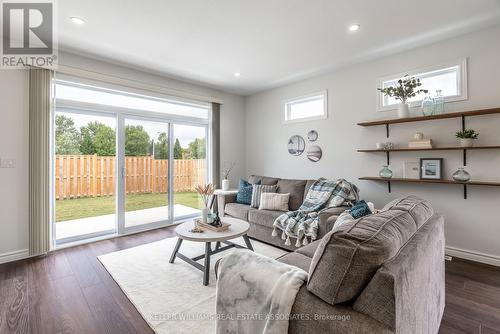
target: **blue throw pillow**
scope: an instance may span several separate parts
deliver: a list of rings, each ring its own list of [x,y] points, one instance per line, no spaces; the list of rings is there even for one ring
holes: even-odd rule
[[[349,210],[351,215],[354,219],[357,219],[367,215],[372,214],[372,213],[367,204],[364,200],[360,200]]]
[[[247,181],[242,179],[240,179],[239,183],[238,192],[236,198],[236,202],[242,204],[250,205],[252,197],[253,185]],[[254,184],[260,184],[261,182],[259,181]]]

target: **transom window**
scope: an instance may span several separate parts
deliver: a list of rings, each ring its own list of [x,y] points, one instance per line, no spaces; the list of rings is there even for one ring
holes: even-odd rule
[[[445,98],[445,102],[458,101],[467,99],[467,80],[466,59],[459,62],[454,62],[421,70],[406,72],[402,74],[394,75],[379,79],[377,83],[377,87],[384,88],[395,86],[398,80],[407,74],[412,77],[419,78],[422,84],[421,89],[427,89],[432,96],[435,96],[437,91],[441,89],[441,93]],[[378,104],[378,110],[390,110],[395,109],[399,101],[392,97],[389,97],[379,93]],[[411,106],[418,106],[424,98],[424,93],[410,99],[409,100]]]
[[[321,119],[327,118],[327,90],[299,97],[282,101],[282,107],[284,114],[284,122],[298,122]]]

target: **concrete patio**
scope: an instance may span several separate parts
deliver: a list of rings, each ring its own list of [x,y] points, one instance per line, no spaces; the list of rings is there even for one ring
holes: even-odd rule
[[[108,214],[99,216],[70,220],[64,221],[56,223],[56,240],[71,238],[83,235],[100,233],[107,231],[114,231],[116,228],[116,214]],[[125,227],[129,227],[162,221],[168,219],[168,206],[163,206],[159,207],[125,212]],[[199,214],[200,210],[179,204],[174,204],[174,211],[175,217],[181,217]]]

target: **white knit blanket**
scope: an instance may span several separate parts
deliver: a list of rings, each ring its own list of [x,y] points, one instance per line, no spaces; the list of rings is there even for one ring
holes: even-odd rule
[[[307,279],[307,273],[303,270],[294,266],[288,265],[247,250],[236,250],[220,260],[217,270],[218,276],[216,298],[216,311],[217,315],[216,328],[216,334],[287,334],[288,330],[290,314],[297,292]]]

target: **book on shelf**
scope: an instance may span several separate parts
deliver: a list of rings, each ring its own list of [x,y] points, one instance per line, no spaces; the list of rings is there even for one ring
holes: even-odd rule
[[[423,139],[421,140],[415,140],[409,141],[408,146],[410,148],[432,148],[432,139]]]

